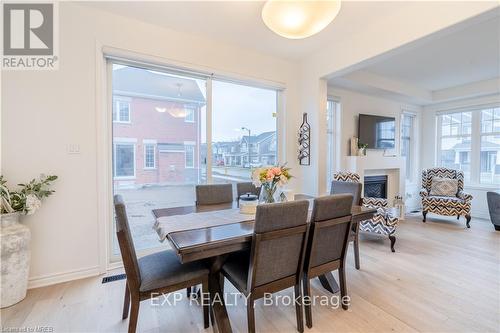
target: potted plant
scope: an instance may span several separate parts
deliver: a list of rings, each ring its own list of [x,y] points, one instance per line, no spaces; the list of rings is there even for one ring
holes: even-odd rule
[[[266,203],[271,203],[278,202],[286,200],[282,195],[282,191],[276,191],[280,188],[285,185],[292,176],[289,172],[290,168],[288,168],[284,166],[278,166],[263,168],[258,168],[254,170],[252,174],[252,178],[253,184],[257,187],[261,187],[259,202]]]
[[[361,156],[366,156],[366,149],[368,148],[368,144],[363,143],[359,142],[358,143],[358,155]]]
[[[29,273],[30,253],[29,245],[30,241],[30,232],[29,228],[20,223],[20,215],[32,215],[40,208],[42,200],[55,192],[48,187],[58,178],[52,175],[46,176],[42,175],[39,179],[34,179],[25,184],[18,184],[19,188],[16,190],[10,190],[5,179],[0,175],[0,214],[1,227],[0,231],[1,245],[1,294],[0,307],[3,308],[15,304],[25,298],[26,294]]]

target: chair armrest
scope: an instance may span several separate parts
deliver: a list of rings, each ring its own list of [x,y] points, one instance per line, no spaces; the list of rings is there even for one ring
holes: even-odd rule
[[[388,206],[388,204],[387,199],[379,198],[374,198],[366,197],[362,199],[362,205],[368,207],[379,207],[383,208]]]
[[[429,194],[427,190],[428,189],[422,188],[424,189],[421,189],[419,193],[422,198],[427,197]]]
[[[463,191],[459,191],[457,194],[457,197],[467,202],[470,202],[473,198],[474,197],[470,194]]]

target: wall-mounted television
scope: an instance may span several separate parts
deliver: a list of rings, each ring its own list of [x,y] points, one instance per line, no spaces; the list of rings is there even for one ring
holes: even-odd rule
[[[373,115],[359,114],[358,131],[358,135],[359,143],[366,144],[368,145],[368,149],[390,149],[395,148],[395,118],[391,117],[377,116]]]

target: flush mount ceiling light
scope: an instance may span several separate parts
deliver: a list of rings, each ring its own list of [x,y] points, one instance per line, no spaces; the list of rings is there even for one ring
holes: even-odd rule
[[[302,39],[313,35],[319,32],[332,22],[339,12],[341,5],[341,0],[323,1],[291,1],[269,0],[264,4],[262,11],[262,18],[267,27],[277,34],[283,37],[293,39]]]

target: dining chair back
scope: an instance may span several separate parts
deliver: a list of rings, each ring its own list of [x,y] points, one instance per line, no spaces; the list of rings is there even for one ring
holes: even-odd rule
[[[133,290],[135,288],[139,289],[141,282],[141,277],[137,257],[128,221],[125,204],[121,195],[115,195],[114,197],[116,232],[124,267],[127,277],[127,282]]]
[[[361,196],[362,184],[353,180],[340,177],[344,180],[333,180],[331,184],[331,188],[330,195],[341,194],[352,194],[353,198],[353,206],[359,206],[363,205]],[[356,269],[360,269],[359,241],[359,222],[353,222],[351,229],[350,237],[349,241],[353,242],[354,255],[355,265]]]
[[[189,288],[194,285],[201,284],[204,292],[208,292],[208,283],[209,271],[202,262],[191,262],[184,264],[180,263],[175,252],[171,249],[157,252],[142,257],[138,259],[136,254],[128,220],[125,204],[121,195],[115,195],[114,200],[116,223],[116,232],[127,279],[126,284],[122,319],[129,317],[129,308],[130,314],[128,333],[134,333],[137,326],[140,302],[185,288]],[[209,328],[209,302],[202,302],[204,327]]]
[[[254,234],[250,259],[249,285],[251,289],[283,279],[289,279],[294,282],[302,272],[303,260],[307,241],[305,237],[307,229],[307,218],[309,202],[305,200],[269,205],[259,205],[257,209],[254,228]]]
[[[347,292],[344,263],[349,240],[349,236],[351,229],[351,223],[352,217],[351,213],[353,196],[349,194],[326,196],[314,199],[314,203],[305,262],[305,270],[303,278],[303,287],[305,296],[310,298],[310,279],[338,269],[339,271],[339,281],[342,301]],[[310,303],[306,302],[306,324],[310,329],[312,326],[312,312]],[[342,307],[347,310],[347,305],[343,301]]]
[[[253,333],[255,329],[254,301],[263,297],[267,294],[294,287],[297,328],[299,332],[303,332],[303,319],[302,292],[300,286],[303,270],[305,252],[307,244],[308,225],[307,220],[309,202],[304,200],[290,202],[259,205],[257,208],[254,226],[254,231],[250,253],[241,251],[230,256],[222,268],[223,275],[241,292],[247,296],[247,310],[248,332]]]
[[[343,181],[333,180],[331,183],[331,188],[330,193],[331,195],[340,194],[352,194],[353,198],[352,205],[361,205],[361,198],[362,184],[350,181]]]
[[[196,185],[196,205],[212,205],[228,203],[232,203],[233,199],[233,195],[232,184],[207,184],[203,185]]]

